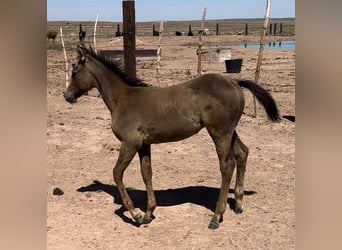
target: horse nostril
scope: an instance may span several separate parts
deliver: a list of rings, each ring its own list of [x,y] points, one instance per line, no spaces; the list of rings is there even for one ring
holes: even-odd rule
[[[74,103],[78,100],[70,95],[66,95],[68,94],[64,93],[64,97],[67,102],[72,103]]]

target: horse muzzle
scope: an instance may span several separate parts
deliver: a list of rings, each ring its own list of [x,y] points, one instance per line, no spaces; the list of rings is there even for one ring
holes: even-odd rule
[[[65,100],[70,103],[76,103],[77,102],[77,98],[76,98],[72,95],[71,95],[66,92],[65,91],[64,96]]]

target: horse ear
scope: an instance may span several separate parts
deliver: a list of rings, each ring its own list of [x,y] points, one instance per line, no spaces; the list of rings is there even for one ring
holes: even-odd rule
[[[77,51],[78,59],[79,63],[84,64],[86,55],[86,48],[80,47],[82,46],[77,45]]]

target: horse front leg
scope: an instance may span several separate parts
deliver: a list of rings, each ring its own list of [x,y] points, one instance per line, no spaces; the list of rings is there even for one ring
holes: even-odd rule
[[[138,223],[145,224],[149,224],[152,220],[152,214],[156,207],[156,201],[153,189],[152,182],[152,178],[151,157],[151,150],[150,152],[151,146],[149,145],[143,145],[141,149],[139,150],[139,154],[141,170],[142,177],[146,187],[147,195],[147,208],[146,212],[144,216]]]
[[[134,220],[138,221],[142,217],[141,213],[134,208],[134,205],[123,183],[123,178],[124,172],[133,158],[137,151],[134,147],[130,146],[123,142],[121,145],[120,150],[119,156],[115,166],[113,169],[113,177],[116,184],[120,193],[124,207],[129,211]]]

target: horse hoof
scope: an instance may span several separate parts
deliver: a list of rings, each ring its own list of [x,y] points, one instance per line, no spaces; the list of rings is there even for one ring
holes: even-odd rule
[[[149,224],[152,220],[152,218],[143,218],[141,224]]]
[[[215,229],[219,228],[219,223],[211,221],[208,226],[209,229]]]
[[[239,206],[235,206],[234,210],[235,214],[241,214],[243,211],[243,209]]]
[[[142,222],[143,220],[143,216],[141,214],[137,214],[139,215],[134,216],[134,220],[139,224],[143,224]]]
[[[134,219],[137,223],[141,225],[142,224],[149,224],[152,220],[152,218],[144,218],[143,216],[139,215],[135,217],[134,218]]]

